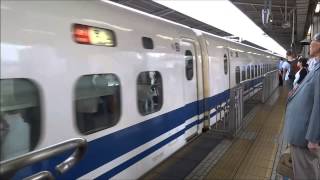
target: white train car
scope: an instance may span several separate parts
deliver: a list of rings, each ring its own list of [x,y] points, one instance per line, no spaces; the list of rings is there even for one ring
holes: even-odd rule
[[[192,138],[201,133],[204,126],[204,113],[211,111],[211,118],[214,119],[215,105],[225,103],[229,97],[229,90],[242,80],[254,80],[263,73],[254,73],[266,66],[275,66],[276,61],[266,57],[272,55],[254,48],[237,43],[125,7],[106,1],[2,1],[1,6],[1,112],[0,120],[1,140],[1,163],[10,162],[17,157],[78,137],[85,138],[88,142],[88,147],[83,159],[68,171],[63,174],[56,174],[55,165],[67,157],[68,152],[31,165],[22,169],[15,174],[14,179],[20,179],[45,170],[52,172],[59,179],[110,179],[134,179],[138,178],[182,147]],[[210,126],[216,122],[211,119]],[[255,71],[251,77],[251,69]]]
[[[204,67],[203,70],[207,69],[208,78],[204,82],[205,89],[209,90],[208,95],[205,96],[210,116],[210,124],[211,126],[218,120],[224,117],[224,111],[220,112],[216,109],[224,109],[224,106],[228,103],[230,94],[230,89],[238,85],[240,82],[247,81],[249,86],[245,88],[244,95],[246,100],[259,91],[258,87],[262,85],[262,76],[268,72],[275,69],[278,62],[276,61],[277,57],[258,49],[236,42],[231,41],[205,32],[196,31],[199,36],[202,48],[206,46],[204,56],[208,57],[203,60]],[[263,68],[268,66],[270,68]],[[219,113],[218,117],[215,116]]]

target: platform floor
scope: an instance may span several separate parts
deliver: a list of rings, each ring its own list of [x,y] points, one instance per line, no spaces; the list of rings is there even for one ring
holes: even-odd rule
[[[181,150],[142,177],[142,179],[209,179],[207,180],[217,179],[278,179],[275,170],[278,157],[282,148],[282,138],[281,134],[284,122],[283,123],[287,96],[287,91],[280,89],[264,104],[259,104],[256,108],[256,114],[250,121],[245,129],[237,136],[231,140],[226,139],[222,139],[213,135],[215,133],[205,133]],[[201,146],[206,148],[206,150],[199,148]],[[188,159],[193,161],[188,162]]]
[[[273,97],[268,103],[259,106],[259,109],[255,117],[248,125],[243,134],[236,138],[231,146],[228,150],[206,176],[205,179],[275,179],[271,177],[275,172],[276,158],[277,153],[280,149],[281,141],[281,135],[283,124],[287,96],[287,92],[283,90],[278,98]]]

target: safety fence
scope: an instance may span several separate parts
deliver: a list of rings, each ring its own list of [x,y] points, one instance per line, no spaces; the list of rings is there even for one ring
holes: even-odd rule
[[[211,127],[213,132],[229,136],[236,136],[242,128],[246,126],[250,118],[246,118],[258,104],[265,103],[268,99],[271,96],[278,86],[278,70],[273,71],[269,72],[262,76],[252,80],[247,80],[240,83],[235,87],[230,90],[230,95],[229,99],[223,107],[219,106],[216,107],[215,123]]]
[[[263,86],[264,86],[262,94],[262,103],[265,103],[270,96],[271,96],[278,86],[279,84],[278,70],[276,70],[266,74],[264,79],[263,80]]]

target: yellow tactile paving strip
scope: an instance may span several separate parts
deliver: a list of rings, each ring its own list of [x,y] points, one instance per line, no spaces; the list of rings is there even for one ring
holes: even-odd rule
[[[285,109],[287,95],[286,91],[283,91],[276,102],[270,105],[266,104],[260,106],[256,116],[249,124],[244,131],[245,132],[255,133],[256,137],[252,139],[242,139],[241,136],[239,138],[235,138],[234,142],[228,150],[211,170],[205,178],[209,180],[216,179],[243,179],[247,180],[254,179],[270,179],[278,145],[278,138],[281,132],[283,125],[283,117]]]

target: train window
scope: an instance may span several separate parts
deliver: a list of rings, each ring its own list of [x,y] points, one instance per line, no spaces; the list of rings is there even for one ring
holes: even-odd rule
[[[254,73],[254,65],[251,65],[251,77],[252,79],[255,78]]]
[[[21,155],[30,151],[34,149],[39,140],[40,134],[41,112],[40,95],[39,90],[35,84],[29,80],[25,79],[0,79],[0,95],[0,105],[1,103],[0,112],[0,139],[1,137],[0,146],[0,161],[15,157]]]
[[[258,75],[257,71],[258,73],[258,70],[257,65],[254,66],[255,72],[255,77],[259,76]]]
[[[186,50],[185,54],[185,58],[186,72],[186,76],[187,80],[192,80],[193,76],[193,55],[191,51],[190,50]]]
[[[247,79],[250,79],[250,66],[247,66]]]
[[[235,69],[235,74],[236,84],[240,83],[240,68],[238,65]]]
[[[227,74],[228,72],[228,59],[226,54],[224,54],[224,73]]]
[[[242,73],[241,77],[242,76],[241,80],[244,81],[246,80],[246,66],[242,66],[242,68],[241,75]]]
[[[154,49],[154,46],[152,38],[146,37],[142,37],[143,48],[144,47],[146,49]]]
[[[161,109],[163,102],[163,98],[162,79],[161,74],[157,71],[149,71],[145,72],[141,72],[138,77],[137,82],[137,97],[138,109],[140,113],[140,114],[145,115],[158,111]]]
[[[83,134],[91,134],[98,131],[111,127],[117,124],[120,118],[121,108],[120,86],[120,82],[117,76],[113,74],[95,74],[91,75],[84,75],[77,81],[75,89],[75,99],[74,101],[75,105],[76,121],[79,131]]]
[[[258,73],[260,77],[262,73],[261,70],[261,65],[258,65]]]

